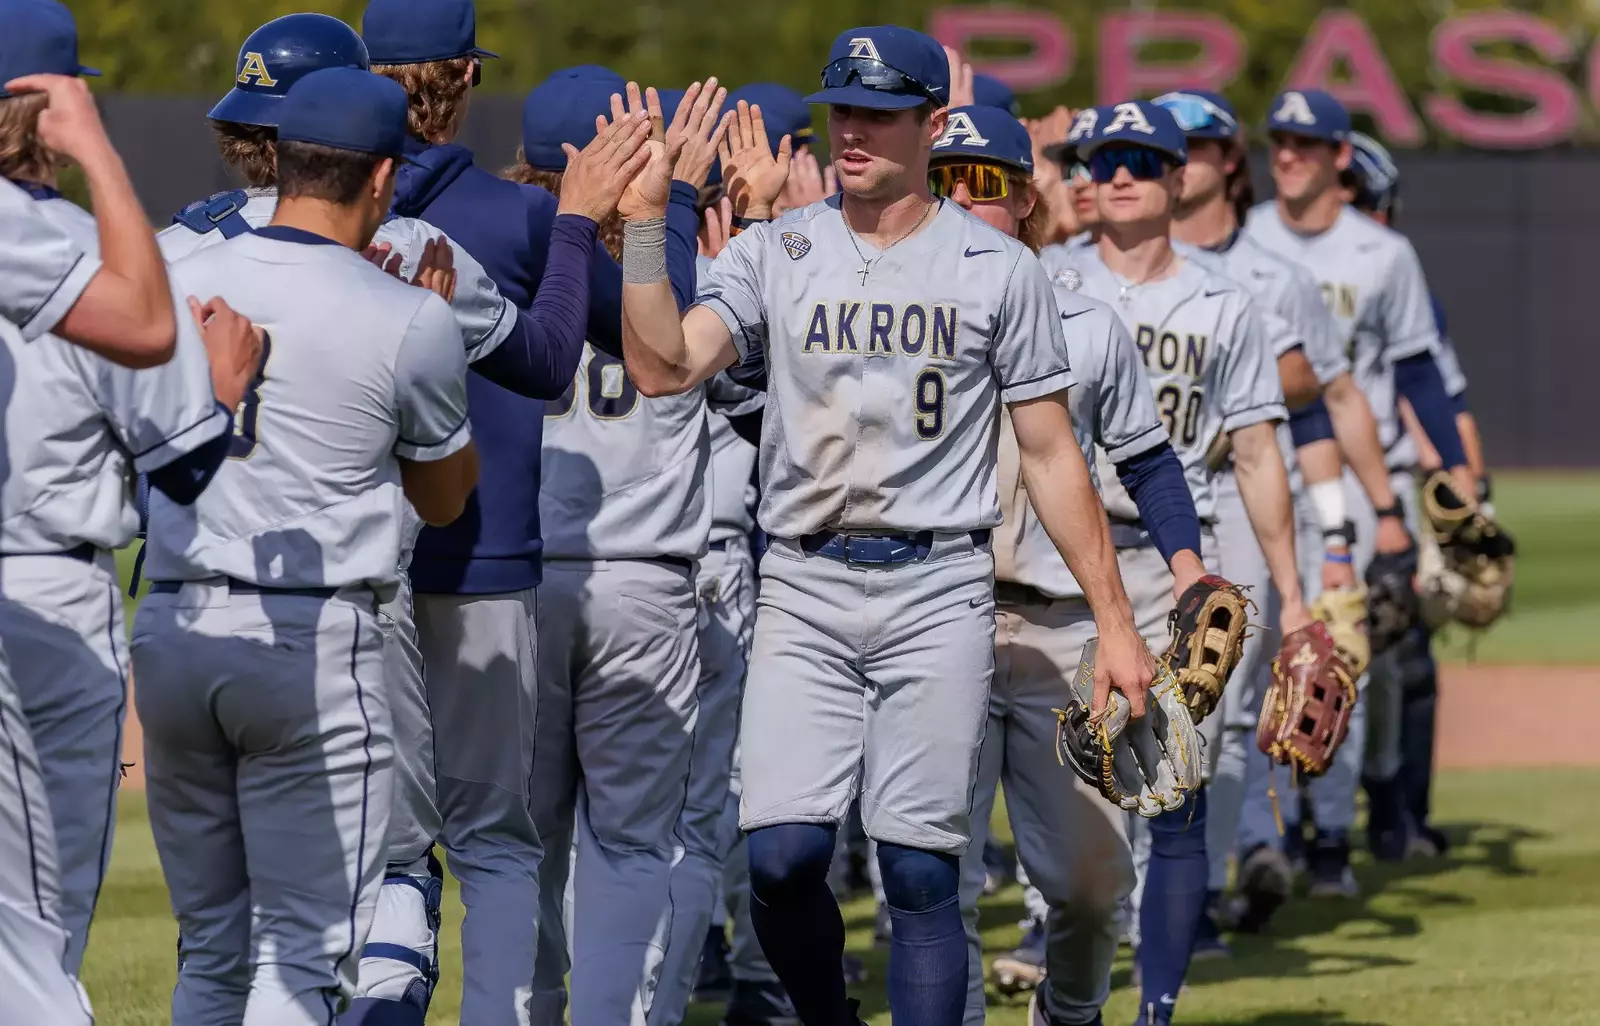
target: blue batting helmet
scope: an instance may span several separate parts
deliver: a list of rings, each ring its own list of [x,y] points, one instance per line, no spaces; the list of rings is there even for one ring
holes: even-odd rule
[[[1352,158],[1349,168],[1356,190],[1355,206],[1380,212],[1390,210],[1398,201],[1399,171],[1389,151],[1379,142],[1366,134],[1352,131],[1347,138],[1352,147]]]
[[[369,68],[368,50],[357,31],[334,17],[314,13],[294,13],[274,19],[251,33],[238,54],[234,87],[208,113],[213,120],[268,127],[277,127],[279,106],[290,87],[313,71],[333,67]]]

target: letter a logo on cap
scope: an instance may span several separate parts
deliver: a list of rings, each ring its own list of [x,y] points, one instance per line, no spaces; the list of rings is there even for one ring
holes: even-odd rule
[[[869,37],[853,37],[849,44],[849,56],[853,58],[864,58],[878,61],[882,61],[874,41]]]
[[[1093,132],[1098,119],[1097,111],[1092,108],[1086,108],[1079,113],[1069,133],[1068,142],[1078,142]]]
[[[246,85],[254,83],[264,87],[271,88],[277,86],[277,80],[271,76],[267,69],[262,55],[257,52],[248,52],[245,56],[243,65],[237,77],[237,83]]]
[[[978,147],[988,147],[989,141],[976,128],[969,115],[964,112],[956,112],[949,116],[947,129],[944,135],[934,144],[934,148],[941,148],[951,146],[964,139],[967,145]]]
[[[1109,135],[1122,131],[1124,128],[1152,136],[1156,131],[1149,123],[1141,109],[1134,103],[1121,103],[1114,107],[1115,117],[1103,130],[1102,135]]]
[[[1284,94],[1282,102],[1273,115],[1272,120],[1278,123],[1291,123],[1309,126],[1316,124],[1316,119],[1304,95],[1296,90]]]

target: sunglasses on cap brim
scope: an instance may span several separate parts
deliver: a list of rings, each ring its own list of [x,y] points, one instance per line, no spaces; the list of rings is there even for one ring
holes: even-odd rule
[[[938,106],[943,104],[930,88],[914,78],[880,61],[861,57],[846,57],[833,62],[823,69],[821,77],[822,85],[827,89],[842,88],[857,80],[864,88],[904,95],[911,94],[923,96]]]
[[[958,183],[964,184],[970,198],[978,202],[999,200],[1008,197],[1010,188],[1007,170],[999,165],[977,162],[954,162],[938,164],[929,169],[929,189],[935,196],[948,197],[953,194]]]
[[[470,85],[475,88],[481,85],[483,69],[483,62],[481,58],[473,58],[471,68],[472,75]]]
[[[1206,98],[1189,93],[1176,93],[1163,96],[1151,102],[1172,114],[1179,127],[1186,133],[1213,129],[1228,137],[1236,135],[1238,131],[1237,121],[1230,114]]]
[[[1119,146],[1099,149],[1090,156],[1086,163],[1092,181],[1102,184],[1113,182],[1118,169],[1126,169],[1134,180],[1147,181],[1160,179],[1177,164],[1166,154],[1156,150],[1137,146]]]

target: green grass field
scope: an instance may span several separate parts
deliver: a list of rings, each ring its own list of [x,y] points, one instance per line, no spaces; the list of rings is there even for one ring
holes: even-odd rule
[[[1381,866],[1357,861],[1365,896],[1355,901],[1295,902],[1280,915],[1270,936],[1239,939],[1233,960],[1198,964],[1178,1012],[1182,1023],[1260,1026],[1496,1026],[1500,1024],[1589,1024],[1600,1017],[1600,824],[1600,770],[1575,774],[1521,772],[1445,774],[1438,782],[1437,818],[1456,845],[1446,858]],[[154,1026],[165,1021],[175,969],[175,932],[140,793],[127,793],[122,804],[112,872],[102,895],[84,976],[102,1026]],[[846,910],[851,949],[867,959],[873,978],[857,991],[874,1026],[889,1026],[883,993],[884,953],[870,949],[873,917],[870,900],[853,902]],[[429,1023],[447,1026],[457,1023],[460,908],[452,885],[446,904],[446,976]],[[984,904],[985,943],[992,953],[1014,946],[1022,913],[1020,893],[1014,885]],[[1131,1023],[1135,1004],[1124,957],[1115,973],[1108,1023]],[[990,1021],[998,1026],[1023,1026],[1022,1004],[992,1004]],[[715,1026],[718,1009],[695,1008],[691,1026]]]
[[[1495,478],[1497,510],[1520,545],[1516,589],[1511,613],[1491,630],[1475,638],[1455,627],[1441,639],[1441,652],[1446,659],[1512,665],[1600,665],[1600,561],[1600,494],[1600,474],[1562,473],[1506,473]],[[124,552],[120,560],[125,584],[132,564],[132,552]]]

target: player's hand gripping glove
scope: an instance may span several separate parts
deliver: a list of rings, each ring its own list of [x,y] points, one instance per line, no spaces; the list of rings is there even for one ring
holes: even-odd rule
[[[1339,655],[1334,640],[1323,623],[1318,620],[1286,636],[1272,665],[1272,679],[1263,702],[1257,733],[1258,748],[1277,764],[1291,766],[1308,778],[1325,774],[1345,736],[1358,697],[1354,675]]]
[[[1309,611],[1313,617],[1324,624],[1338,654],[1353,678],[1359,679],[1365,672],[1371,660],[1371,644],[1368,634],[1367,592],[1364,588],[1357,587],[1325,591],[1312,604]]]
[[[1488,627],[1506,611],[1514,579],[1515,547],[1513,539],[1499,524],[1458,491],[1452,476],[1442,471],[1432,474],[1421,487],[1422,512],[1429,531],[1418,566],[1422,608],[1433,627],[1451,621],[1479,629]],[[1437,548],[1437,556],[1427,548],[1430,540]]]
[[[1401,552],[1374,554],[1364,577],[1367,588],[1368,634],[1371,653],[1381,653],[1393,647],[1410,632],[1421,616],[1420,604],[1414,582],[1418,569],[1418,549],[1414,546]]]
[[[1176,675],[1165,666],[1152,684],[1149,709],[1144,717],[1132,720],[1126,698],[1113,691],[1105,711],[1098,721],[1091,719],[1096,638],[1087,642],[1064,709],[1058,709],[1058,759],[1072,768],[1075,774],[1118,807],[1149,818],[1183,806],[1188,794],[1201,787],[1204,768],[1202,741],[1183,698]]]
[[[1181,700],[1187,707],[1194,724],[1199,724],[1219,703],[1230,675],[1242,657],[1242,648],[1250,603],[1242,588],[1218,576],[1207,574],[1186,589],[1169,618],[1172,640],[1161,661],[1176,675]]]

